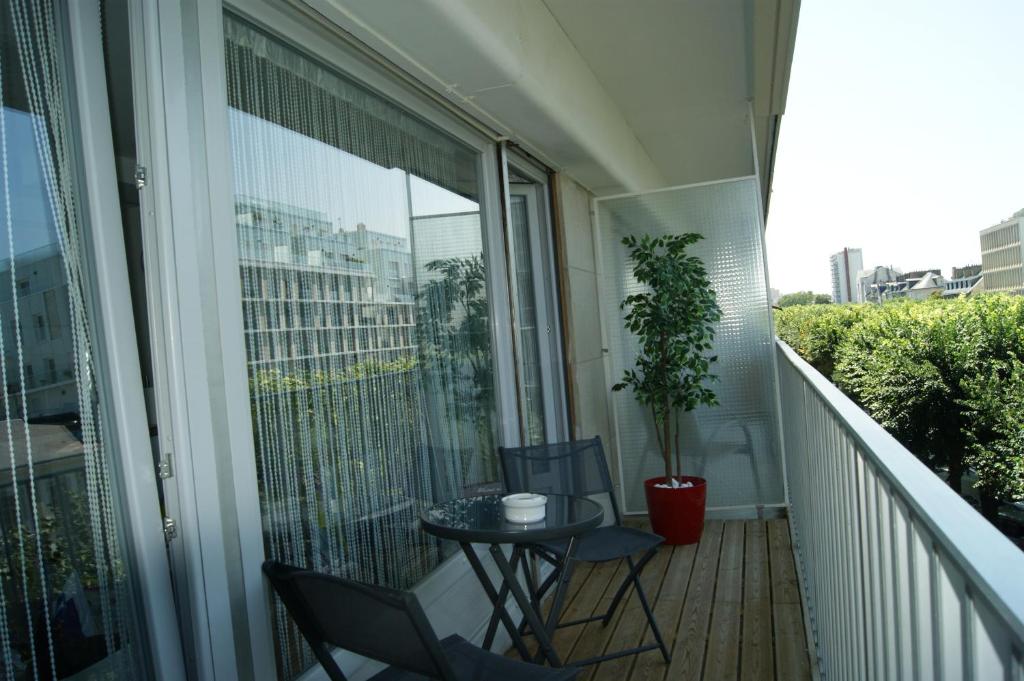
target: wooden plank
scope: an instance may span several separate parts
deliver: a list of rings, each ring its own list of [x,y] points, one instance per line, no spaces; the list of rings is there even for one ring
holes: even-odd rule
[[[666,678],[672,681],[698,680],[701,676],[706,645],[724,526],[721,521],[711,520],[706,522],[703,535],[699,544],[688,591],[675,636],[676,640]]]
[[[605,652],[609,653],[635,647],[640,645],[649,626],[647,618],[635,589],[631,589],[629,597],[619,607],[624,610]],[[640,581],[652,609],[658,601],[662,585],[672,554],[671,547],[665,547],[658,551],[641,573]],[[620,681],[628,677],[638,656],[629,656],[608,661],[600,664],[591,676],[596,681]],[[649,651],[641,654],[644,657],[656,657],[663,662],[660,651]]]
[[[744,563],[744,523],[740,521],[726,521],[724,530],[704,669],[703,678],[707,681],[734,681],[738,678],[739,666],[740,631],[742,615]]]
[[[743,616],[740,657],[740,677],[742,681],[772,681],[774,677],[774,658],[772,629],[770,575],[768,559],[767,532],[764,521],[753,520],[746,523]]]
[[[810,663],[805,634],[802,607],[796,604],[777,603],[773,605],[773,622],[775,637],[776,674],[778,679],[792,679],[796,681],[811,680]]]
[[[801,600],[795,569],[788,525],[788,521],[784,519],[766,520],[771,567],[771,579],[772,599],[773,603],[800,604]]]
[[[803,614],[789,533],[788,522],[784,520],[772,520],[767,522],[772,594],[772,615],[775,644],[775,657],[776,679],[803,681],[811,678],[810,663],[804,626]]]
[[[671,547],[672,556],[654,608],[655,617],[667,647],[671,651],[676,643],[676,633],[697,552],[697,544]],[[658,652],[642,655],[637,659],[630,677],[631,681],[663,681],[668,667]],[[644,638],[644,644],[656,642],[649,627]],[[668,546],[661,550],[669,550]]]

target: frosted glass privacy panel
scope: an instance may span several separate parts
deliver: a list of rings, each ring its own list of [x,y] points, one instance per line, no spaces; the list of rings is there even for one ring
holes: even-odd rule
[[[698,409],[682,416],[683,473],[708,478],[708,507],[779,503],[784,500],[776,412],[772,339],[763,255],[764,244],[755,180],[746,178],[724,182],[597,201],[600,256],[602,316],[609,347],[609,383],[618,382],[625,369],[633,366],[639,346],[635,337],[624,329],[621,300],[642,289],[632,276],[632,267],[621,239],[628,235],[659,235],[694,232],[705,236],[690,251],[704,260],[723,313],[717,332],[714,351],[720,360],[713,367],[720,380],[714,385],[721,406]],[[629,389],[611,395],[619,455],[621,459],[624,506],[627,511],[644,511],[643,479],[664,474],[650,411],[640,406]]]

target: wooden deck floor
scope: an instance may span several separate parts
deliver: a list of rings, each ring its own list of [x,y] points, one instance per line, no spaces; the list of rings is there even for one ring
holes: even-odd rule
[[[586,667],[580,680],[619,681],[802,681],[811,679],[802,608],[786,519],[761,521],[707,521],[701,542],[695,546],[663,547],[642,573],[642,583],[655,609],[655,615],[673,658],[667,665],[657,650]],[[654,641],[642,610],[632,590],[607,627],[595,622],[558,630],[554,641],[557,652],[569,662]],[[572,579],[562,621],[584,617],[605,611],[627,568],[623,561],[592,565],[580,564]]]

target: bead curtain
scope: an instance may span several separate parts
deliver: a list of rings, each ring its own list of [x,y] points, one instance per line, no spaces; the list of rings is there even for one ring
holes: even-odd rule
[[[225,21],[227,78],[244,327],[266,555],[288,563],[364,581],[408,589],[447,557],[450,549],[418,531],[418,512],[430,503],[462,494],[471,484],[496,480],[494,379],[478,179],[478,154],[416,117],[231,15]],[[291,678],[313,663],[313,657],[277,602],[274,622],[281,676]]]
[[[0,5],[0,209],[0,378],[5,388],[0,409],[0,673],[1,679],[102,678],[140,678],[132,640],[129,588],[119,535],[109,447],[99,398],[90,319],[84,229],[76,191],[72,134],[67,119],[69,95],[63,72],[62,32],[53,4],[46,0],[1,0]]]

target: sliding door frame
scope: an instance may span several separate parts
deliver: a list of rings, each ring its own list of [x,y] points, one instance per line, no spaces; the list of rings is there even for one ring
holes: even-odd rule
[[[151,204],[142,210],[153,224],[157,293],[164,335],[162,349],[167,368],[166,386],[174,444],[179,521],[184,586],[195,661],[193,675],[199,679],[276,679],[270,596],[260,569],[265,553],[250,406],[234,197],[223,27],[224,10],[261,27],[291,46],[379,94],[477,151],[484,252],[487,264],[499,445],[520,443],[509,303],[504,287],[507,277],[495,138],[461,120],[347,43],[335,30],[291,5],[263,0],[131,0],[142,12],[146,36],[145,65],[150,118],[146,164],[152,177]]]
[[[73,150],[77,164],[85,246],[86,298],[91,318],[104,432],[109,445],[116,501],[132,595],[132,630],[140,664],[156,679],[174,681],[184,678],[185,669],[171,583],[150,440],[131,299],[119,201],[103,51],[99,3],[71,3],[61,9],[65,19],[70,83]]]
[[[528,238],[530,244],[531,270],[534,280],[534,301],[537,318],[538,342],[547,442],[565,441],[569,439],[565,384],[565,369],[561,328],[560,307],[551,206],[551,192],[548,170],[504,145],[506,152],[502,155],[507,207],[506,213],[509,262],[514,270],[515,261],[514,234],[512,230],[511,197],[515,195],[524,196],[527,202]],[[527,432],[525,386],[520,386],[522,430],[525,436]],[[509,180],[511,170],[534,183],[528,187],[515,186]],[[513,272],[509,279],[510,300],[518,300],[517,282]],[[513,324],[517,334],[519,324],[515,309],[513,307]],[[518,348],[520,359],[524,349]],[[546,334],[539,333],[544,327]]]

